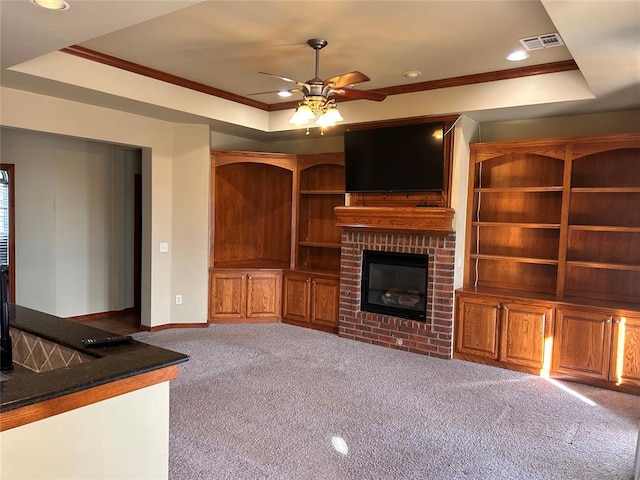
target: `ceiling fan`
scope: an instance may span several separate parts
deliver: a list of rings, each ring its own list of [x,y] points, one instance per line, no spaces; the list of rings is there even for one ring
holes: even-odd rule
[[[319,116],[317,123],[322,127],[333,125],[342,118],[337,110],[333,96],[341,96],[349,98],[381,101],[385,99],[388,94],[371,91],[357,90],[350,87],[356,84],[369,81],[369,77],[358,71],[350,72],[323,80],[319,78],[319,51],[329,43],[324,39],[320,38],[307,39],[307,44],[315,50],[315,75],[312,79],[302,82],[289,78],[265,72],[258,72],[262,74],[272,76],[290,83],[294,83],[299,86],[285,91],[291,93],[302,92],[303,100],[298,107],[290,122],[301,125]],[[254,95],[282,92],[283,90],[252,93]]]

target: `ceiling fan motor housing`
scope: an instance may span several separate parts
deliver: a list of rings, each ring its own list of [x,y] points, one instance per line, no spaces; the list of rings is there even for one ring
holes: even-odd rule
[[[316,50],[319,50],[325,47],[328,43],[325,39],[319,38],[315,38],[307,40],[307,44],[311,47]]]

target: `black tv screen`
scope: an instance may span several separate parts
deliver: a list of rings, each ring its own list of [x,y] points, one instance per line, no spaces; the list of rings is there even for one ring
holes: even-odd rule
[[[365,192],[391,192],[440,191],[444,190],[445,159],[444,146],[444,122],[431,122],[362,130],[345,131],[344,136],[345,162],[345,190],[350,193]]]

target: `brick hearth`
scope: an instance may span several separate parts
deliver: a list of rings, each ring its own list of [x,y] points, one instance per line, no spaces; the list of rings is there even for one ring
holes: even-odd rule
[[[452,353],[452,343],[454,300],[454,263],[455,233],[437,236],[427,236],[419,234],[390,234],[344,230],[342,235],[340,280],[341,292],[339,316],[339,335],[346,338],[396,349],[418,353],[440,358],[450,358]],[[427,321],[423,322],[405,319],[379,314],[360,311],[360,284],[363,250],[372,250],[393,252],[429,254],[428,288],[427,293]]]

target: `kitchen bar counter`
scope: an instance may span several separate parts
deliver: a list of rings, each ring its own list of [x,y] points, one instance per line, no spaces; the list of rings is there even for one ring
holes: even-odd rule
[[[67,347],[95,358],[94,359],[70,366],[38,373],[29,371],[17,365],[14,372],[4,372],[0,390],[2,417],[6,418],[7,412],[102,386],[118,383],[132,383],[133,378],[146,378],[147,384],[157,370],[165,370],[165,376],[177,376],[177,367],[170,368],[188,360],[188,356],[168,350],[136,341],[93,348],[85,348],[82,343],[82,338],[97,338],[113,335],[102,330],[23,307],[9,305],[9,319],[11,327]],[[4,430],[6,426],[3,419],[0,430]]]

